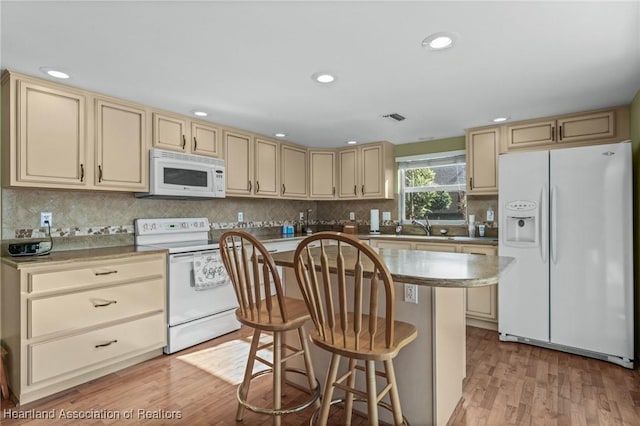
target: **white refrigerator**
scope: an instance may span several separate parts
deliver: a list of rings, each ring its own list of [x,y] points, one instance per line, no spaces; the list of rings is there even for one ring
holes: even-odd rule
[[[633,263],[632,172],[631,143],[614,144],[521,153],[502,154],[499,159],[499,210],[500,226],[499,255],[515,257],[516,261],[499,279],[499,331],[501,340],[523,342],[610,361],[633,369],[634,332],[633,315]]]

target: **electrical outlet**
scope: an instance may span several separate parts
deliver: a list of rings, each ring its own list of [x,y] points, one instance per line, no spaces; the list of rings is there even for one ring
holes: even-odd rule
[[[237,215],[237,221],[240,222],[244,222],[244,217],[243,212],[238,212]]]
[[[413,284],[406,284],[405,282],[404,287],[404,301],[408,303],[413,303],[418,304],[418,290],[417,285]]]
[[[385,221],[390,221],[391,219],[391,212],[383,212],[382,215],[382,220]]]
[[[355,212],[350,212],[349,215],[349,220],[353,221],[354,219],[355,221]]]
[[[40,227],[47,227],[47,221],[49,226],[53,226],[52,219],[52,212],[41,212],[40,219]]]
[[[299,220],[302,221],[304,220],[304,212],[299,212]]]

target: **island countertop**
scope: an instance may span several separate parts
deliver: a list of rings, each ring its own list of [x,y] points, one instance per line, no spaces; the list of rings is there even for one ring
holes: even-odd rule
[[[511,257],[412,250],[407,250],[375,248],[388,268],[395,282],[399,282],[434,287],[464,288],[479,287],[497,284],[500,274],[515,260]],[[272,255],[276,265],[293,268],[294,251],[278,252]],[[330,271],[335,273],[335,254],[338,247],[330,246],[325,248],[329,257]],[[347,265],[354,264],[353,251],[345,249],[343,253]],[[311,253],[319,266],[320,248],[312,248]],[[371,264],[363,263],[364,271],[371,271]]]

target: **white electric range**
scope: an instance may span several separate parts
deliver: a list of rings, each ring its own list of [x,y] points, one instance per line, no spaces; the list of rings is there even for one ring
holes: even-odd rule
[[[220,258],[218,242],[207,239],[210,226],[208,218],[165,218],[161,219],[135,219],[135,244],[139,250],[164,249],[168,250],[167,269],[167,345],[164,349],[164,353],[172,353],[238,329],[240,325],[235,316],[235,309],[239,306],[230,280]]]

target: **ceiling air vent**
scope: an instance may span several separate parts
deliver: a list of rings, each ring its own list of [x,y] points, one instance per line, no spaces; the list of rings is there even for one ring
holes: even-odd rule
[[[389,118],[398,122],[405,120],[405,117],[397,113],[392,113],[382,116],[385,118]]]

